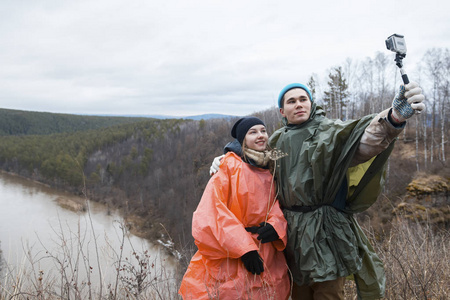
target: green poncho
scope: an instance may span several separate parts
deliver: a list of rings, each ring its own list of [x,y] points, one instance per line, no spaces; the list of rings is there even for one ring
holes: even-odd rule
[[[332,120],[325,117],[324,111],[313,103],[310,120],[300,125],[288,125],[276,131],[270,138],[271,147],[279,149],[289,154],[277,162],[276,174],[279,190],[279,201],[284,208],[284,213],[288,223],[288,244],[286,248],[287,259],[296,284],[300,285],[331,280],[353,274],[358,288],[358,297],[364,299],[375,299],[383,297],[385,288],[385,276],[382,262],[375,253],[367,238],[352,215],[368,208],[376,201],[384,182],[385,165],[393,145],[367,163],[350,168],[350,164],[364,131],[375,115],[367,116],[359,120],[346,121]],[[346,175],[350,186],[347,194],[345,212],[340,212],[331,206]],[[293,206],[313,206],[327,204],[309,212],[297,212],[288,209]],[[366,175],[361,180],[361,173]]]

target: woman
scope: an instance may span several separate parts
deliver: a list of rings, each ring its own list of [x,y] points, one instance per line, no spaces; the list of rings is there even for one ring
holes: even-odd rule
[[[264,123],[260,119],[253,117],[246,117],[236,121],[230,134],[239,142],[241,150],[231,151],[226,154],[218,172],[210,179],[199,204],[193,215],[192,231],[198,250],[192,259],[182,281],[179,293],[186,299],[287,299],[290,291],[290,282],[286,263],[283,252],[287,242],[286,235],[287,223],[276,199],[274,181],[268,166],[273,164],[271,152],[267,150],[268,136]]]

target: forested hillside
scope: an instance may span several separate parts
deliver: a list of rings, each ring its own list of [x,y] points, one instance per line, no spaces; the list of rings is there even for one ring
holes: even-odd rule
[[[146,120],[146,118],[118,117],[109,117],[89,116],[62,114],[39,112],[33,112],[16,110],[4,109],[0,109],[0,136],[5,135],[46,135],[56,133],[66,133],[107,127],[120,124],[133,123],[140,121]]]

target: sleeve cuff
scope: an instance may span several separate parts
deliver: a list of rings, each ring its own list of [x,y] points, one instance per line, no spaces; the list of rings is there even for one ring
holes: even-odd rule
[[[394,128],[399,129],[404,128],[406,124],[406,121],[402,122],[403,123],[398,123],[393,120],[392,113],[392,109],[391,107],[387,115],[387,118],[389,122]]]

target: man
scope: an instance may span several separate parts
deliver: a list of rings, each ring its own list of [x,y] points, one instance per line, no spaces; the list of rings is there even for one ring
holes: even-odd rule
[[[413,116],[415,112],[424,110],[422,91],[415,82],[401,87],[398,94],[394,99],[392,107],[376,115],[366,116],[359,120],[345,121],[327,119],[321,107],[316,105],[308,88],[304,84],[295,83],[287,86],[280,92],[278,103],[284,125],[271,136],[269,143],[271,147],[285,152],[289,155],[279,160],[275,173],[278,186],[279,200],[288,223],[288,243],[286,247],[286,258],[293,277],[292,299],[344,299],[344,283],[347,276],[354,275],[359,299],[375,299],[384,297],[385,279],[383,265],[353,216],[353,213],[364,211],[374,203],[382,189],[386,162],[394,144],[394,140],[403,129],[407,119]]]

